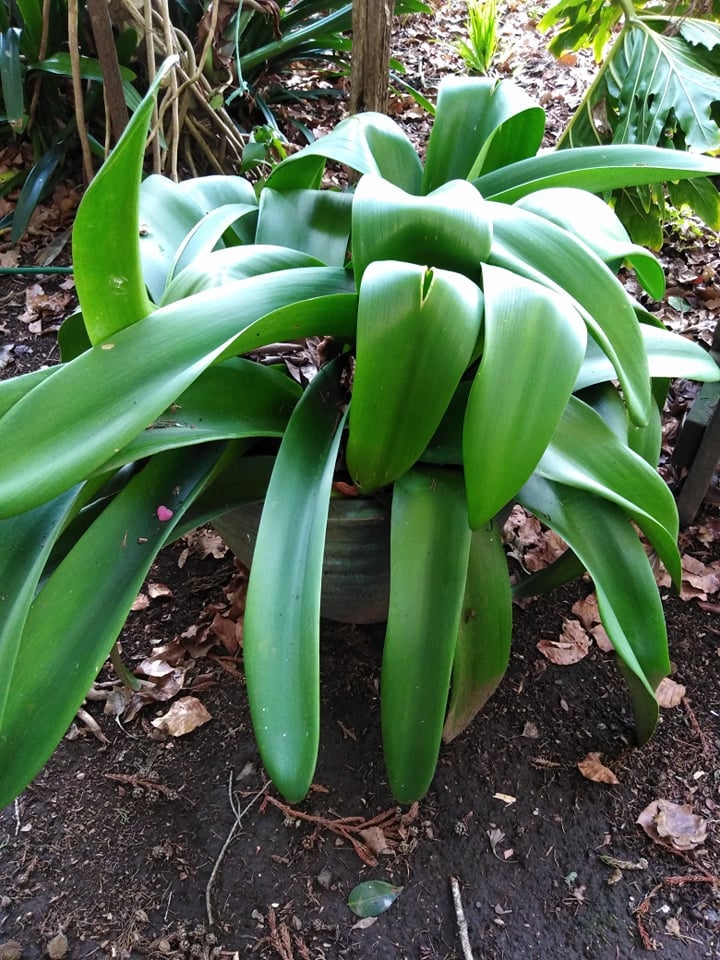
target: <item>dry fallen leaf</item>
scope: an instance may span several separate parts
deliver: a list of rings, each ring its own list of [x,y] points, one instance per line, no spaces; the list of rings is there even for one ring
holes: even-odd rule
[[[579,771],[585,778],[594,782],[616,785],[619,784],[619,780],[613,772],[600,761],[600,753],[594,752],[589,752],[584,759],[577,764]]]
[[[678,705],[682,700],[686,693],[686,687],[668,678],[664,678],[657,687],[656,694],[659,706],[666,709],[672,708]]]
[[[369,827],[359,831],[359,835],[362,839],[364,843],[373,854],[379,855],[392,853],[392,849],[389,845],[384,832],[381,827]]]
[[[707,833],[707,821],[692,812],[690,805],[679,805],[663,799],[659,799],[651,802],[641,813],[636,821],[653,841],[674,852],[682,852],[694,849],[705,842]]]
[[[584,628],[589,632],[594,625],[601,623],[598,608],[596,593],[591,593],[586,597],[575,602],[571,609],[572,614],[580,620]]]
[[[201,702],[196,697],[186,696],[174,702],[166,713],[152,721],[153,726],[175,737],[186,735],[213,718]]]
[[[586,656],[590,647],[591,639],[579,621],[565,619],[563,623],[563,629],[560,640],[554,641],[543,639],[538,642],[537,648],[548,660],[557,665],[570,665],[578,662]]]

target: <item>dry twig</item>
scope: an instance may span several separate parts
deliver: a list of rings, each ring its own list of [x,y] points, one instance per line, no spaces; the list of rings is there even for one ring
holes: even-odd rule
[[[460,939],[464,960],[474,960],[472,950],[469,939],[468,927],[462,904],[458,878],[454,877],[450,877],[450,882],[454,906],[457,920]]]

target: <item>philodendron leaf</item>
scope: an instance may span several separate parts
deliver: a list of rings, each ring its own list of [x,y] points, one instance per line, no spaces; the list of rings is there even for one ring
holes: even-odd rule
[[[655,257],[644,248],[633,243],[622,224],[605,201],[584,190],[557,187],[536,191],[516,202],[515,206],[539,215],[572,233],[593,250],[596,255],[609,265],[619,267],[625,260],[634,268],[642,285],[654,299],[662,299],[665,289],[665,279],[663,269]]]
[[[348,906],[356,916],[363,918],[379,916],[391,907],[404,888],[380,880],[364,881],[355,886],[348,896]]]
[[[146,137],[158,87],[173,64],[169,59],[159,70],[140,106],[134,114],[114,149],[88,188],[77,211],[73,232],[72,250],[75,281],[87,331],[92,343],[97,344],[151,313],[152,305],[147,295],[141,266],[140,249],[139,196]],[[108,235],[108,225],[112,225],[112,239]]]
[[[472,533],[463,609],[453,663],[451,696],[443,732],[443,740],[449,742],[465,730],[496,689],[505,673],[509,660],[512,626],[512,597],[507,563],[502,540],[502,529],[495,521]]]
[[[439,88],[436,115],[428,144],[422,192],[428,193],[450,180],[473,178],[484,172],[534,155],[541,143],[545,125],[545,112],[515,85],[485,78],[469,77],[451,77],[443,80]]]
[[[345,389],[340,385],[341,360],[326,365],[310,384],[297,405],[283,437],[266,496],[255,547],[248,588],[244,624],[244,659],[248,696],[255,735],[265,768],[279,791],[292,803],[302,799],[310,787],[316,764],[319,741],[320,684],[319,667],[319,639],[322,568],[329,501],[337,453],[344,422]]]
[[[654,692],[661,680],[670,673],[664,612],[652,569],[644,549],[629,520],[618,506],[584,491],[541,478],[535,474],[518,494],[517,500],[563,538],[579,558],[594,581],[601,619],[624,669],[633,698],[638,739],[643,743],[650,737],[657,723],[658,707]]]
[[[346,463],[355,482],[366,493],[392,482],[417,462],[437,428],[471,358],[480,331],[483,296],[477,285],[460,274],[392,261],[377,261],[368,267],[361,283],[358,307],[356,358]]]
[[[413,469],[395,481],[391,514],[391,565],[389,609],[382,664],[380,693],[383,745],[390,789],[400,803],[412,803],[424,795],[432,781],[440,749],[454,654],[461,619],[471,537],[462,473],[439,468],[435,470]]]
[[[223,446],[207,444],[187,456],[185,450],[154,458],[106,508],[55,569],[32,603],[20,640],[0,731],[0,808],[7,806],[41,769],[67,729],[114,642],[157,552],[172,536],[174,526],[209,477]],[[157,512],[162,505],[172,518],[162,522]],[[92,589],[83,588],[90,569],[93,573]]]
[[[586,331],[581,318],[571,301],[540,285],[501,268],[485,265],[483,269],[485,297],[485,321],[482,359],[468,398],[463,429],[463,449],[470,523],[473,529],[481,528],[513,497],[535,469],[554,432],[569,398],[585,353]]]
[[[485,204],[478,191],[465,180],[456,180],[444,185],[425,197],[417,197],[407,193],[382,178],[369,174],[361,179],[356,189],[352,211],[352,251],[354,272],[358,288],[368,264],[380,260],[396,260],[455,271],[479,282],[482,262],[489,256],[492,234],[491,221]]]

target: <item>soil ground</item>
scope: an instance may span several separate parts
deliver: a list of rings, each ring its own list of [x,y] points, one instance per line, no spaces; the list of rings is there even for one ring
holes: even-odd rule
[[[397,808],[385,784],[379,733],[378,680],[383,628],[324,624],[322,651],[322,747],[314,787],[307,800],[290,810],[265,781],[250,726],[234,620],[243,584],[233,560],[207,533],[163,552],[122,637],[123,657],[135,669],[159,646],[181,696],[198,697],[213,719],[184,737],[165,737],[152,723],[169,705],[156,699],[139,709],[119,695],[111,670],[102,675],[76,724],[35,782],[0,817],[0,960],[115,958],[257,957],[261,960],[332,960],[373,957],[383,960],[468,960],[451,885],[456,879],[475,960],[545,960],[550,957],[628,960],[658,949],[669,960],[696,960],[720,956],[720,575],[720,518],[716,482],[694,524],[681,534],[687,577],[682,600],[663,587],[675,681],[687,689],[677,705],[665,710],[653,741],[636,749],[629,698],[611,656],[594,643],[581,661],[563,666],[550,662],[537,648],[539,640],[558,640],[575,603],[590,593],[584,580],[516,609],[511,664],[501,687],[468,731],[444,749],[431,791],[416,807]],[[9,376],[56,360],[54,329],[74,301],[59,279],[42,278],[43,293],[53,303],[31,330],[22,311],[40,296],[22,279],[0,279],[0,375]],[[686,805],[706,823],[706,841],[683,850],[648,836],[635,821],[656,799]],[[708,313],[691,296],[693,263],[720,266],[717,243],[676,244],[663,253],[676,295],[689,297],[699,336]],[[524,72],[528,87],[561,116],[565,90],[578,97],[582,79],[542,57],[538,38]],[[364,879],[383,879],[403,889],[392,907],[369,926],[358,925],[346,902],[352,886]],[[432,22],[414,18],[400,26],[402,44],[414,30],[413,79],[433,84]],[[620,782],[595,783],[581,774],[577,764],[594,752]],[[673,395],[679,410],[687,391],[680,384]],[[407,118],[420,138],[426,120]]]

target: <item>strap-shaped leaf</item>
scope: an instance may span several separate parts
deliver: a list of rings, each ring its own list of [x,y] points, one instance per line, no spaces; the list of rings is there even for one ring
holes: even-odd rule
[[[114,149],[86,191],[75,218],[72,247],[76,286],[88,334],[92,343],[97,344],[151,313],[152,305],[147,295],[141,268],[139,226],[139,195],[146,135],[158,87],[172,65],[169,59],[159,70],[140,106],[134,114]],[[112,224],[112,242],[108,242],[108,224]]]
[[[142,321],[117,333],[112,340],[92,348],[59,369],[16,403],[0,421],[0,444],[13,449],[13,471],[5,471],[0,478],[0,517],[24,511],[62,492],[97,469],[165,411],[192,382],[225,351],[243,353],[275,340],[354,330],[355,296],[343,298],[331,295],[353,289],[344,271],[336,268],[309,268],[290,270],[234,282],[159,309]],[[272,314],[283,305],[293,308],[287,313]],[[27,438],[26,444],[20,447],[20,438]]]
[[[367,267],[359,290],[356,356],[347,456],[348,469],[357,485],[367,493],[394,481],[417,461],[434,434],[470,360],[479,333],[482,315],[482,294],[477,285],[460,274],[392,261],[378,261]]]
[[[71,722],[101,667],[159,550],[172,535],[174,525],[202,487],[222,449],[222,445],[206,445],[188,457],[183,450],[156,458],[115,498],[62,561],[31,605],[19,645],[0,733],[0,807],[10,802],[42,768]],[[160,504],[174,511],[172,522],[160,523],[155,512]],[[93,589],[84,588],[87,569],[94,570]]]
[[[657,723],[658,708],[654,692],[660,682],[670,671],[664,613],[652,570],[644,550],[627,517],[616,505],[580,490],[533,476],[518,494],[518,501],[565,539],[584,565],[594,582],[598,599],[598,607],[602,622],[625,669],[633,699],[638,738],[642,743],[650,737]]]
[[[428,143],[422,190],[426,194],[452,179],[472,179],[482,173],[534,155],[541,143],[545,125],[545,112],[514,84],[485,78],[469,77],[449,77],[444,79],[439,88],[435,120]]]
[[[251,218],[254,227],[258,212],[256,204],[234,203],[221,206],[207,213],[188,233],[178,248],[170,270],[170,277],[175,276],[187,266],[194,263],[196,259],[210,252],[222,243],[222,237],[230,227],[245,218]]]
[[[468,398],[463,431],[463,458],[465,467],[470,521],[473,530],[482,527],[512,498],[534,470],[554,432],[569,398],[585,353],[586,333],[582,319],[569,300],[540,285],[501,268],[484,265],[485,313],[483,355]]]
[[[466,180],[453,180],[424,197],[412,196],[382,178],[369,174],[362,178],[356,189],[352,211],[352,251],[354,272],[358,287],[367,265],[378,260],[397,260],[456,271],[477,282],[480,278],[480,265],[490,254],[492,227],[488,209],[479,194]]]
[[[654,299],[662,299],[665,289],[665,278],[663,270],[657,259],[646,249],[632,242],[627,232],[608,204],[593,194],[574,188],[550,188],[536,191],[515,203],[517,207],[539,215],[568,231],[581,240],[606,264],[618,267],[626,260],[635,270],[640,282]]]
[[[268,774],[279,791],[292,803],[302,799],[309,789],[316,764],[319,740],[319,634],[322,567],[328,509],[335,463],[344,421],[345,390],[340,383],[341,361],[327,365],[311,382],[293,413],[280,447],[268,489],[257,537],[248,587],[244,626],[244,660],[250,709],[259,750]]]
[[[427,791],[435,770],[441,744],[454,653],[461,619],[471,537],[461,473],[441,470],[412,470],[400,478],[394,485],[391,518],[391,578],[389,610],[381,673],[381,716],[384,752],[390,788],[399,803],[413,803]]]
[[[422,164],[412,145],[400,128],[389,118],[381,114],[369,112],[349,117],[339,123],[327,136],[320,138],[307,146],[299,153],[287,158],[275,167],[266,184],[276,190],[287,190],[319,187],[326,159],[341,163],[362,174],[373,173],[386,179],[410,193],[419,193],[422,180]]]
[[[539,216],[504,204],[493,204],[493,247],[489,262],[504,267],[568,295],[580,307],[589,331],[610,358],[623,388],[631,420],[640,423],[645,422],[649,414],[651,399],[648,368],[641,335],[632,302],[625,290],[607,266],[582,242],[565,230]]]
[[[290,415],[302,392],[299,384],[276,370],[242,358],[233,358],[206,369],[163,415],[101,467],[104,472],[166,450],[220,440],[241,438],[282,436]]]
[[[652,378],[681,378],[712,382],[720,380],[720,368],[708,352],[694,342],[672,332],[642,323],[640,329],[644,350],[648,360],[649,372]],[[596,342],[588,339],[586,354],[575,385],[575,391],[615,378],[614,366],[608,356]]]
[[[675,501],[669,489],[656,470],[628,447],[593,409],[575,397],[571,397],[549,444],[537,466],[536,473],[540,476],[582,489],[616,503],[637,522],[652,543],[679,589],[681,574],[681,564],[677,544],[679,524]]]
[[[351,222],[352,194],[323,190],[294,190],[282,192],[267,188],[262,191],[256,237],[256,243],[278,244],[301,251],[316,258],[328,266],[344,266],[347,256]]]
[[[615,189],[673,180],[720,175],[720,159],[686,152],[660,148],[655,146],[618,144],[607,146],[590,146],[552,152],[516,162],[474,179],[473,183],[485,198],[510,203],[539,189],[559,186],[576,187],[598,194]]]
[[[509,660],[512,631],[512,597],[506,557],[503,547],[501,527],[494,521],[472,533],[463,608],[453,663],[451,696],[442,737],[447,743],[465,730],[496,689],[505,673]]]

